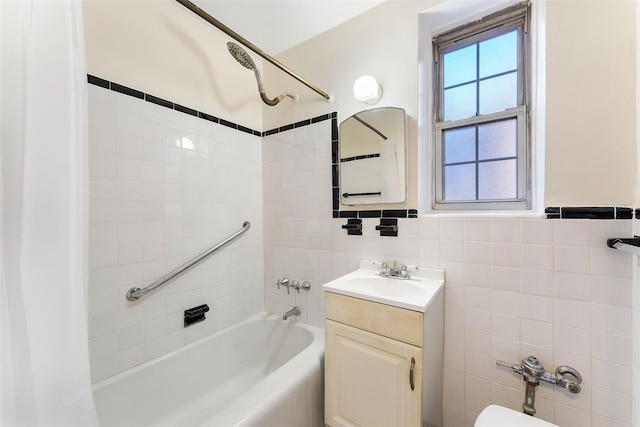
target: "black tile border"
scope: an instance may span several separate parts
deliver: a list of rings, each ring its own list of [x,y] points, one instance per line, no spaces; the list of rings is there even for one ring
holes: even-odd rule
[[[143,92],[87,73],[87,83],[143,100],[170,109],[259,137],[264,137],[318,123],[327,120],[331,120],[332,172],[332,218],[417,218],[417,209],[367,210],[353,210],[339,211],[339,167],[338,144],[338,112],[333,112],[314,117],[261,132],[235,123]]]
[[[264,133],[208,114],[149,94],[95,76],[87,73],[87,83],[139,99],[170,109],[203,119],[208,121],[226,126],[236,130],[260,137],[264,136]]]
[[[634,209],[627,207],[546,207],[545,212],[547,219],[582,219],[623,220],[636,218],[640,220],[640,209]]]

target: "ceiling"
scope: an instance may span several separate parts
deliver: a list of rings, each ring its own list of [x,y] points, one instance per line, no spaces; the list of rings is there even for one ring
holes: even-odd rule
[[[191,0],[199,7],[231,29],[268,54],[275,55],[307,40],[348,20],[383,2],[385,0]]]

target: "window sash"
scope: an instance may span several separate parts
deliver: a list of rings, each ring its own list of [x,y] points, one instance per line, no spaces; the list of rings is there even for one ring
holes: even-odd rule
[[[528,180],[530,175],[527,144],[527,115],[525,106],[519,106],[505,111],[462,119],[436,123],[435,128],[436,137],[435,150],[435,174],[434,185],[435,203],[433,207],[437,210],[472,209],[524,209],[530,207],[530,186]],[[516,197],[512,199],[498,199],[494,200],[488,199],[461,201],[450,201],[444,200],[444,184],[443,135],[446,130],[467,126],[477,125],[514,118],[517,122],[516,151],[517,174]],[[476,186],[479,183],[476,178]]]
[[[433,37],[434,71],[434,126],[435,178],[432,185],[434,198],[432,209],[437,210],[494,210],[527,209],[531,208],[531,184],[528,105],[529,101],[529,43],[528,39],[530,2],[526,1],[500,11],[479,20],[453,29]],[[452,201],[444,201],[444,180],[443,139],[444,131],[449,129],[492,122],[515,117],[517,121],[517,192],[515,199]],[[489,39],[515,29],[518,29],[517,88],[517,106],[503,111],[473,116],[461,119],[442,121],[444,114],[444,85],[443,58],[446,53]],[[479,180],[476,176],[476,187]]]

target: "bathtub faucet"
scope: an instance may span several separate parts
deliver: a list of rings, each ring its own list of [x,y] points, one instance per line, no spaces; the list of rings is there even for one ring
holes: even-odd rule
[[[284,321],[286,321],[289,317],[294,316],[298,316],[301,314],[301,310],[300,307],[296,306],[295,305],[292,309],[283,314],[282,319]]]

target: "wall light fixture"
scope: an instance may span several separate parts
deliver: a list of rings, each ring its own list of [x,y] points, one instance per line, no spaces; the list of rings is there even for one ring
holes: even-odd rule
[[[361,101],[365,102],[369,104],[375,104],[381,99],[382,95],[382,87],[378,83],[375,78],[368,76],[360,76],[355,82],[353,87],[354,93],[355,98]]]

